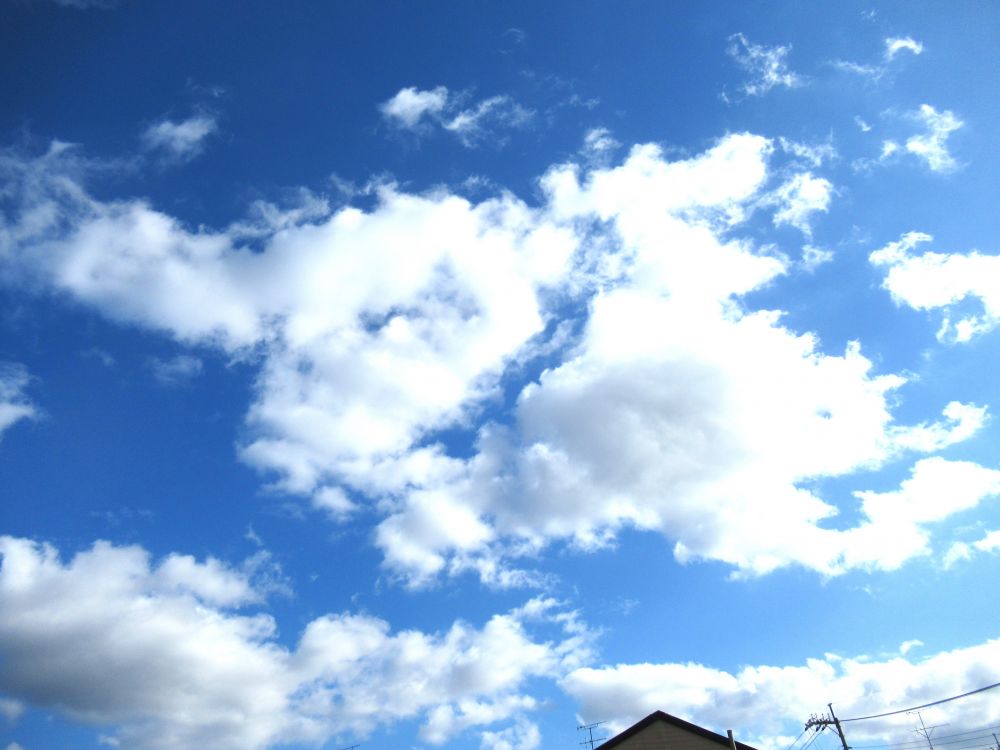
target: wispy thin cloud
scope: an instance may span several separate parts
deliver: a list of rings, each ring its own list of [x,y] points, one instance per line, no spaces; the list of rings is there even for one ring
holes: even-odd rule
[[[948,149],[947,141],[951,133],[961,128],[964,123],[949,110],[939,111],[930,105],[924,104],[915,112],[911,113],[912,118],[924,124],[926,128],[925,133],[912,136],[906,142],[905,147],[906,151],[922,159],[933,172],[948,172],[957,168],[958,164]]]
[[[726,52],[751,76],[740,88],[740,92],[746,96],[762,96],[777,87],[793,88],[805,84],[805,78],[789,69],[786,59],[792,46],[768,46],[752,43],[740,32],[729,37],[730,44]]]
[[[141,140],[144,148],[149,151],[157,152],[171,159],[184,161],[198,155],[203,150],[206,139],[218,130],[218,124],[214,117],[204,114],[199,114],[180,121],[164,119],[152,124],[143,132]]]
[[[147,364],[157,382],[163,385],[174,386],[186,384],[201,374],[203,370],[203,361],[195,356],[181,354],[169,359],[164,359],[153,357],[148,360]]]
[[[0,436],[9,428],[19,421],[37,416],[37,410],[28,398],[25,392],[30,382],[30,377],[26,368],[22,365],[15,363],[0,363]]]
[[[836,60],[832,63],[835,68],[841,71],[861,76],[876,82],[882,79],[890,71],[892,63],[899,54],[905,52],[915,55],[921,55],[924,49],[922,43],[908,36],[906,37],[889,37],[884,40],[884,50],[880,63],[861,63],[850,61]]]
[[[502,131],[525,126],[533,117],[535,112],[524,107],[508,95],[497,95],[465,105],[466,96],[452,93],[444,85],[427,90],[408,86],[378,106],[383,118],[394,127],[420,135],[429,133],[438,127],[457,136],[464,145],[471,148],[486,142],[501,144],[506,140]]]

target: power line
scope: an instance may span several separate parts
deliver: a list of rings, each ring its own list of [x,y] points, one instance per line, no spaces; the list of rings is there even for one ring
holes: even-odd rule
[[[795,745],[802,737],[808,729],[808,727],[803,729],[799,736],[794,739],[791,743],[785,750],[791,750]]]
[[[943,740],[952,740],[959,742],[963,740],[954,740],[954,738],[977,733],[989,733],[996,730],[1000,730],[1000,725],[995,726],[988,726],[940,736],[938,739],[938,744],[950,744]],[[856,750],[874,750],[878,748],[899,748],[911,746],[923,746],[925,743],[919,740],[913,740],[896,743],[890,743],[867,745],[861,745],[851,746]]]
[[[841,723],[879,718],[930,707],[945,703],[1000,687],[1000,682],[999,682],[958,695],[917,706],[887,712],[873,715],[841,719]]]
[[[955,745],[961,745],[965,743],[973,743],[988,738],[994,730],[1000,730],[1000,726],[991,726],[940,736],[935,741],[935,747]],[[880,750],[884,749],[895,750],[913,750],[927,744],[922,740],[907,740],[902,742],[852,746],[852,750]]]
[[[817,740],[819,736],[827,727],[825,726],[821,726],[816,730],[811,738],[804,744],[800,750],[806,750]]]

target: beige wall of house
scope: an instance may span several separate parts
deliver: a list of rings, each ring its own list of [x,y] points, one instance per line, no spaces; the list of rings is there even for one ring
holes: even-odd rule
[[[723,745],[662,721],[655,721],[650,725],[631,736],[616,744],[615,750],[725,750]]]

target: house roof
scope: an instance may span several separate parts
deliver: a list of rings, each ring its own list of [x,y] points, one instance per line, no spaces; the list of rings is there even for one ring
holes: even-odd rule
[[[674,716],[662,711],[656,711],[607,741],[600,746],[601,750],[610,749],[637,733],[658,721],[663,721],[717,743],[721,746],[728,749],[730,746],[728,737],[717,733]],[[757,750],[753,747],[736,741],[737,750]]]

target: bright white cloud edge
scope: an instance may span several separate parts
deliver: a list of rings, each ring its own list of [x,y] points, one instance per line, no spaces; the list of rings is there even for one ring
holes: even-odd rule
[[[259,749],[296,741],[308,743],[357,738],[404,720],[419,720],[421,740],[434,745],[478,731],[483,750],[531,749],[542,743],[537,725],[529,718],[543,704],[533,693],[536,679],[557,685],[578,703],[581,720],[607,720],[615,731],[655,710],[666,710],[708,727],[734,727],[740,738],[765,749],[788,746],[788,731],[831,700],[843,717],[920,704],[996,682],[1000,640],[925,655],[919,639],[906,640],[889,655],[823,655],[800,664],[747,666],[732,672],[696,663],[649,663],[594,666],[594,635],[576,612],[551,599],[538,598],[476,626],[459,620],[443,632],[393,631],[389,623],[370,615],[348,612],[319,616],[306,625],[292,649],[278,643],[275,619],[258,608],[264,602],[251,577],[226,563],[173,554],[155,563],[143,548],[100,542],[64,561],[54,547],[24,539],[0,537],[0,655],[6,666],[0,677],[0,705],[7,720],[16,723],[28,707],[50,709],[94,728],[106,741],[144,750],[202,746]],[[954,731],[1000,721],[1000,695],[988,694],[947,706]],[[910,733],[911,717],[899,716],[849,727],[854,740]]]
[[[292,649],[278,643],[275,619],[258,608],[264,597],[248,573],[215,560],[173,554],[155,563],[143,548],[98,542],[64,562],[52,545],[0,536],[0,657],[5,665],[0,677],[1,706],[8,719],[15,722],[27,706],[55,710],[75,721],[90,724],[126,747],[159,750],[193,747],[251,750],[292,742],[321,743],[333,737],[358,738],[402,720],[420,720],[421,738],[437,745],[471,729],[493,727],[493,745],[506,734],[503,723],[512,721],[510,732],[529,733],[524,716],[539,704],[525,689],[531,679],[556,679],[589,660],[592,635],[574,612],[551,599],[534,598],[518,609],[491,617],[479,627],[458,620],[443,632],[392,631],[390,624],[372,615],[346,612],[320,616],[308,623]]]
[[[887,270],[883,285],[897,302],[918,310],[941,310],[942,316],[937,335],[939,340],[963,343],[995,329],[1000,323],[1000,256],[975,251],[964,253],[915,252],[919,246],[934,241],[932,236],[922,232],[907,232],[898,239],[871,253],[870,262]],[[970,303],[977,304],[979,311],[970,310]]]
[[[903,642],[895,653],[874,656],[825,654],[795,665],[758,665],[727,671],[696,663],[640,663],[576,669],[560,682],[563,689],[580,703],[580,721],[609,721],[611,731],[617,731],[656,710],[665,710],[704,726],[718,729],[733,728],[738,739],[766,750],[782,750],[793,743],[807,716],[825,711],[826,704],[833,702],[840,718],[860,717],[924,704],[996,683],[1000,677],[996,665],[1000,660],[1000,639],[910,659],[909,652],[923,643],[916,639]],[[988,726],[1000,721],[1000,690],[923,711],[927,725],[949,721],[949,734]],[[844,724],[850,742],[870,743],[891,738],[898,743],[911,741],[915,717],[901,714],[877,720]]]
[[[443,189],[416,196],[384,184],[373,210],[330,209],[308,193],[297,208],[258,207],[251,219],[222,230],[191,230],[141,201],[96,202],[67,173],[74,151],[60,144],[38,159],[5,158],[6,175],[22,186],[23,212],[3,230],[6,263],[18,272],[38,276],[116,319],[167,331],[180,341],[260,356],[262,363],[242,454],[246,461],[277,476],[280,490],[312,496],[315,505],[342,519],[367,497],[384,517],[375,534],[388,568],[415,586],[469,569],[494,586],[523,585],[535,579],[510,563],[561,539],[587,549],[611,543],[624,527],[659,531],[674,542],[678,560],[723,559],[741,575],[758,575],[795,563],[831,576],[856,567],[892,569],[927,551],[932,524],[995,493],[988,468],[940,459],[914,464],[911,491],[937,468],[970,485],[961,502],[932,517],[907,515],[901,504],[882,503],[899,513],[870,516],[868,494],[858,491],[864,517],[856,528],[836,531],[823,526],[838,510],[805,486],[809,481],[872,469],[914,453],[935,453],[976,434],[987,415],[975,404],[941,404],[942,419],[909,426],[894,423],[890,399],[905,378],[877,373],[857,342],[848,342],[841,356],[820,353],[815,336],[784,328],[780,311],[742,309],[741,295],[773,283],[792,268],[786,260],[732,237],[751,212],[776,205],[774,220],[809,232],[813,215],[828,210],[833,186],[807,171],[773,186],[775,147],[765,138],[735,133],[691,159],[668,161],[656,145],[637,145],[618,166],[556,165],[542,178],[543,203],[532,207],[509,193],[474,204]],[[547,350],[562,358],[519,395],[511,427],[476,423],[507,369],[549,346],[542,333],[567,331],[553,310],[569,299],[586,304],[589,314],[581,333]],[[433,433],[447,426],[475,430],[479,452],[469,460],[450,457]],[[895,522],[908,530],[906,545],[870,544],[890,534]],[[247,237],[261,244],[258,252],[243,245]]]

